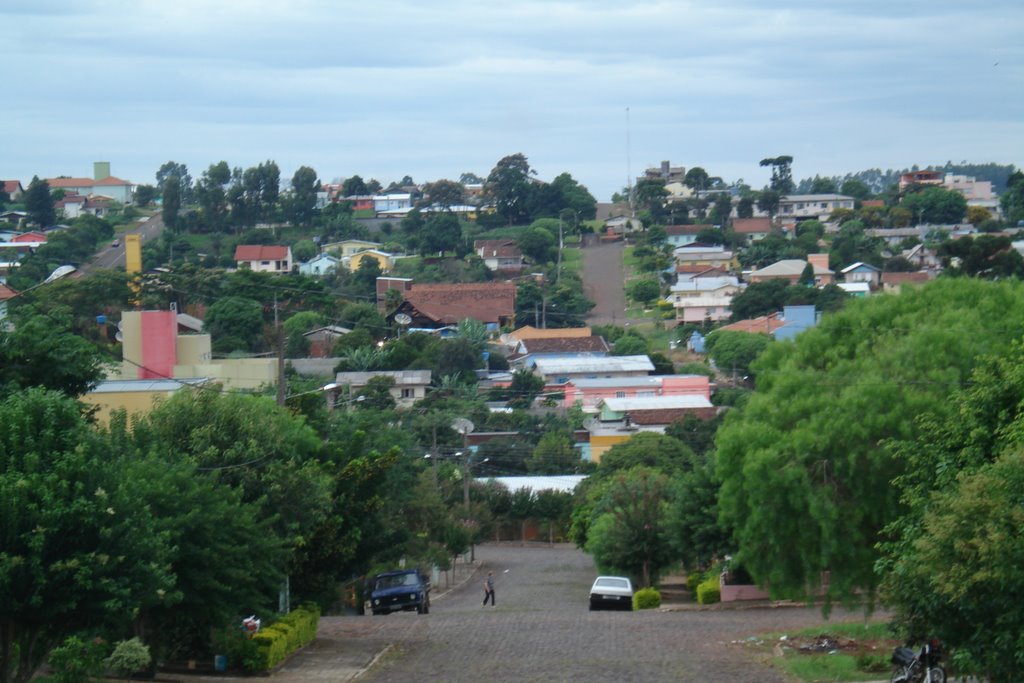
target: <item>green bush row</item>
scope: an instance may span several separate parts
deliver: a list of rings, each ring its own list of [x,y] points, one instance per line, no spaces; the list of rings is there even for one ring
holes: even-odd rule
[[[320,614],[319,608],[314,604],[304,604],[303,606],[291,612],[255,635],[252,640],[256,643],[258,656],[257,660],[258,670],[268,671],[272,669],[293,653],[311,642],[316,636]]]
[[[699,604],[712,604],[720,601],[720,591],[719,578],[714,576],[697,585],[697,600]]]
[[[633,598],[633,610],[651,609],[660,607],[661,603],[661,595],[659,591],[652,587],[647,588],[643,588],[635,592]]]

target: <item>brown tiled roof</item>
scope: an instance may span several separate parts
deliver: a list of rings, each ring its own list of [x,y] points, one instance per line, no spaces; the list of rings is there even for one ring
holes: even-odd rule
[[[867,199],[862,201],[862,206],[866,208],[871,207],[884,207],[885,205],[884,200],[869,200]]]
[[[483,322],[491,322],[514,316],[516,287],[514,283],[460,283],[456,284],[415,284],[404,294],[405,300],[426,316],[442,324],[454,324],[466,318],[470,318]]]
[[[922,271],[917,272],[883,272],[881,275],[881,282],[884,284],[896,285],[906,283],[920,283],[927,282],[930,278],[929,273]]]
[[[7,285],[3,283],[0,283],[0,301],[8,300],[17,296],[18,292]]]
[[[94,181],[90,178],[70,178],[64,177],[62,178],[53,178],[46,181],[50,188],[73,188],[93,185]]]
[[[101,180],[92,181],[93,186],[119,186],[130,185],[133,183],[113,176],[109,176]]]
[[[734,331],[751,333],[770,334],[783,326],[785,322],[779,318],[779,314],[775,313],[766,316],[740,321],[724,326],[718,329],[722,331]]]
[[[43,233],[34,231],[30,231],[17,236],[9,241],[16,243],[29,242],[47,242],[47,236]]]
[[[739,234],[752,234],[766,232],[770,232],[771,228],[771,222],[769,218],[765,217],[760,217],[756,218],[737,218],[733,220],[733,230]]]
[[[250,245],[237,245],[234,257],[234,261],[251,261],[274,260],[282,260],[287,259],[288,253],[288,248],[284,246]]]
[[[603,337],[599,336],[582,337],[578,336],[532,339],[522,342],[526,354],[563,352],[576,353],[606,353],[610,350]]]
[[[3,185],[2,191],[7,193],[12,194],[18,191],[22,188],[20,181],[16,180],[6,180],[2,181]]]

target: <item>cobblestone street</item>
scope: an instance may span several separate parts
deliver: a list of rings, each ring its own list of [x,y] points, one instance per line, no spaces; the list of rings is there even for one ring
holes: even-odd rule
[[[782,677],[731,642],[754,634],[825,623],[817,609],[800,607],[779,608],[625,612],[589,612],[587,606],[588,591],[596,572],[589,557],[573,547],[490,545],[477,548],[480,570],[468,583],[436,602],[428,616],[406,613],[358,619],[331,619],[320,629],[340,642],[357,637],[393,648],[360,680],[379,682],[430,681],[487,681],[491,683],[521,681],[702,681],[706,682],[783,681]],[[482,607],[482,583],[487,571],[495,572],[497,608]]]

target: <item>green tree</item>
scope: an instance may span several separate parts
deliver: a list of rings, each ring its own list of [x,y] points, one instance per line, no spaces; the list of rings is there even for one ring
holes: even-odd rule
[[[355,175],[346,179],[342,184],[341,193],[343,197],[364,196],[370,193],[367,186],[360,175]]]
[[[766,334],[731,331],[715,331],[707,336],[705,347],[708,354],[718,368],[724,372],[747,374],[753,374],[751,368],[755,359],[770,345],[771,338]]]
[[[742,196],[737,203],[737,218],[752,218],[753,216],[754,198],[750,196]]]
[[[646,307],[652,305],[655,300],[659,298],[661,291],[660,285],[655,280],[638,280],[631,284],[629,288],[629,296],[635,301]]]
[[[56,391],[72,397],[81,396],[97,385],[105,376],[104,358],[96,347],[71,331],[67,317],[56,312],[45,317],[38,315],[31,309],[21,309],[15,317],[15,328],[0,327],[0,397],[17,393],[31,387],[39,387]]]
[[[419,252],[424,255],[457,250],[462,240],[462,230],[458,218],[452,213],[443,212],[431,214],[427,220],[419,236]]]
[[[929,186],[917,192],[912,192],[903,199],[901,206],[910,212],[919,223],[932,224],[948,224],[959,223],[965,218],[967,211],[967,205],[965,197],[959,192],[936,186]]]
[[[326,320],[323,314],[313,311],[302,311],[291,316],[281,325],[285,336],[286,344],[285,354],[290,358],[305,357],[309,351],[309,341],[305,334],[325,324]]]
[[[668,507],[668,478],[656,470],[641,467],[614,475],[604,496],[598,503],[596,509],[598,513],[591,526],[585,550],[594,557],[595,562],[603,572],[622,573],[636,578],[642,588],[654,585],[661,574],[674,560],[671,541],[666,523]]]
[[[769,280],[764,282],[752,283],[741,292],[734,296],[731,305],[732,317],[733,321],[749,319],[775,312],[781,310],[784,304],[787,290],[789,286],[788,282],[781,280]]]
[[[257,301],[238,297],[226,297],[215,302],[208,308],[204,323],[204,330],[210,334],[214,340],[214,345],[218,350],[255,349],[260,344],[263,325],[262,305]]]
[[[549,489],[537,491],[534,509],[534,513],[536,517],[545,522],[548,529],[548,535],[549,543],[554,543],[557,528],[559,537],[568,523],[572,508],[572,497],[571,493]]]
[[[505,157],[499,160],[488,176],[485,186],[486,195],[494,202],[497,213],[505,219],[509,225],[525,223],[529,217],[528,210],[530,206],[533,187],[530,176],[534,174],[525,155],[517,153]]]
[[[0,681],[21,683],[29,680],[50,649],[79,629],[92,629],[130,614],[144,597],[158,599],[171,593],[174,582],[166,570],[167,537],[155,526],[149,509],[139,503],[133,483],[106,457],[104,446],[84,422],[79,405],[72,399],[41,389],[30,389],[0,400],[0,536],[3,540],[0,571]]]
[[[553,261],[555,257],[556,240],[549,231],[541,227],[530,227],[519,236],[516,241],[517,245],[522,252],[536,263],[542,265]]]
[[[602,458],[597,472],[593,476],[600,480],[612,474],[640,466],[655,469],[670,475],[689,467],[694,457],[691,450],[677,439],[653,432],[640,432],[633,435],[628,441],[614,446],[606,452]]]
[[[423,190],[425,206],[435,206],[447,211],[452,207],[464,204],[465,198],[465,190],[462,184],[454,181],[442,179],[425,185]]]
[[[293,224],[306,226],[310,224],[316,212],[317,194],[321,187],[315,170],[307,166],[301,166],[293,175],[291,182],[292,191],[286,202],[286,215]]]
[[[566,474],[577,473],[581,461],[579,453],[573,446],[572,440],[568,434],[552,431],[544,434],[533,451],[527,464],[530,472],[543,475]]]
[[[919,438],[888,443],[892,456],[907,464],[906,474],[896,480],[908,511],[890,526],[879,565],[886,601],[895,607],[896,621],[907,634],[932,633],[953,650],[957,672],[984,676],[991,681],[1018,680],[1024,668],[1018,653],[1024,617],[1017,602],[1006,598],[1019,590],[1024,580],[1021,571],[1021,498],[1024,493],[1024,461],[1022,457],[1024,374],[1021,369],[1024,350],[1016,341],[1007,353],[985,358],[952,401],[956,419],[949,420],[941,413],[921,415]]]
[[[395,378],[389,375],[378,375],[368,379],[365,386],[358,393],[358,408],[366,410],[375,410],[382,411],[394,409],[397,403],[391,393],[395,385]]]
[[[231,170],[226,161],[221,161],[215,164],[211,164],[203,173],[196,187],[196,195],[202,211],[202,220],[208,230],[219,231],[226,227],[228,214],[227,188],[232,178]]]
[[[178,230],[179,215],[182,203],[180,179],[176,175],[172,175],[167,177],[161,187],[162,191],[162,201],[161,214],[163,222],[171,232]]]
[[[1021,283],[1006,281],[995,283],[961,278],[931,282],[910,297],[873,297],[825,318],[791,342],[770,345],[754,364],[758,386],[741,411],[733,412],[716,435],[716,472],[722,483],[719,499],[721,525],[734,528],[738,560],[775,595],[803,596],[820,586],[821,571],[831,571],[827,598],[846,601],[873,595],[880,579],[874,570],[883,529],[904,512],[891,481],[904,471],[904,462],[879,447],[885,439],[914,440],[921,432],[916,416],[934,412],[940,421],[953,420],[948,393],[967,379],[980,353],[1000,354],[1013,338],[1006,332],[1024,318]]]
[[[766,167],[770,166],[772,170],[770,185],[771,190],[780,195],[791,194],[794,190],[795,186],[792,179],[791,167],[793,160],[792,156],[785,155],[780,157],[762,159],[758,164],[762,167]]]
[[[40,179],[35,175],[24,193],[23,200],[27,214],[27,219],[29,223],[45,228],[54,224],[56,220],[56,214],[53,197],[51,196],[49,184],[44,180]]]
[[[1020,221],[1024,220],[1024,172],[1017,170],[1010,175],[1007,182],[1007,189],[1000,197],[1000,205],[1006,220],[1012,225],[1017,225]]]
[[[709,185],[710,177],[706,170],[700,167],[692,167],[685,174],[683,182],[689,188],[696,191],[702,191],[707,189]]]
[[[648,343],[644,338],[631,334],[625,334],[613,344],[613,355],[619,356],[640,355],[646,354],[648,350]]]
[[[809,190],[809,194],[832,194],[838,191],[835,180],[829,177],[821,177],[816,174],[811,183]]]
[[[155,175],[156,185],[161,189],[162,193],[166,188],[166,184],[168,179],[173,176],[177,178],[178,188],[178,196],[181,203],[186,204],[193,201],[193,180],[186,165],[172,161],[168,161],[159,168]]]
[[[309,239],[303,239],[292,245],[292,251],[294,259],[298,262],[305,262],[317,256],[318,250],[316,243]]]
[[[852,197],[859,200],[864,200],[871,196],[872,192],[869,186],[861,180],[854,178],[849,178],[843,182],[840,188],[840,194]]]

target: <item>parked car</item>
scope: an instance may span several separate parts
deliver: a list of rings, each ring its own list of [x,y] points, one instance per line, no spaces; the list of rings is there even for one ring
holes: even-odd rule
[[[632,610],[633,589],[630,579],[626,577],[606,576],[598,576],[590,590],[589,605],[589,610],[604,608],[627,610]]]
[[[115,248],[120,246],[120,241],[117,239],[113,239],[110,245],[110,246]]]
[[[373,581],[370,598],[371,611],[375,615],[386,615],[396,611],[415,611],[420,614],[428,614],[430,606],[429,594],[431,589],[430,580],[415,569],[393,571],[377,574]]]

